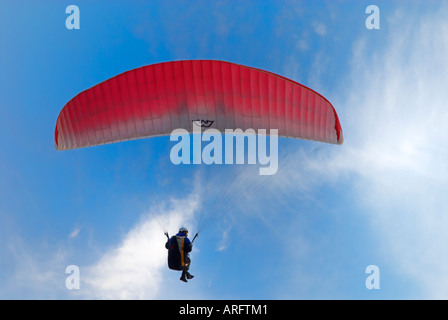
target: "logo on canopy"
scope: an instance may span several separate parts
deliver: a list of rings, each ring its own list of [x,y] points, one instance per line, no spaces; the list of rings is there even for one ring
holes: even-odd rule
[[[199,120],[192,120],[193,124],[197,125],[196,126],[208,128],[214,123],[214,120],[201,120],[197,119]]]

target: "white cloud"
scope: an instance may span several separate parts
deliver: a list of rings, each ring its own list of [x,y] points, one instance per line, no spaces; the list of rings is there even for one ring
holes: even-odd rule
[[[167,252],[164,246],[166,239],[160,225],[151,213],[143,216],[141,221],[132,228],[118,245],[107,252],[93,265],[82,268],[83,272],[81,285],[82,295],[88,298],[101,299],[157,299],[163,278],[163,271],[166,267]],[[168,230],[176,230],[181,225],[189,225],[198,205],[197,197],[192,196],[184,200],[172,202],[172,208],[163,217]]]
[[[326,35],[327,34],[327,30],[326,25],[320,22],[316,22],[316,21],[312,23],[312,26],[315,33],[322,37]]]
[[[225,250],[229,247],[230,243],[229,235],[230,233],[230,227],[222,232],[222,236],[220,242],[219,242],[217,247],[216,250],[220,252]]]
[[[173,283],[169,279],[165,279],[164,274],[173,275],[172,271],[167,270],[167,251],[164,246],[166,241],[161,223],[161,216],[156,216],[158,209],[153,212],[148,212],[142,215],[140,220],[131,228],[117,245],[111,248],[98,257],[96,262],[90,265],[79,264],[81,286],[79,290],[68,290],[65,286],[66,279],[69,275],[65,273],[67,266],[83,260],[76,248],[70,245],[70,240],[79,235],[81,227],[75,227],[71,233],[68,240],[57,243],[50,243],[29,244],[16,233],[2,232],[2,239],[6,245],[1,248],[2,254],[7,260],[2,267],[14,267],[14,271],[2,280],[2,285],[0,289],[0,297],[9,298],[18,297],[26,299],[63,299],[67,298],[84,299],[155,299],[165,296],[173,299],[177,296],[162,290],[161,284]],[[196,191],[182,200],[171,199],[168,207],[160,203],[160,208],[163,213],[163,222],[169,232],[176,232],[180,225],[184,225],[190,228],[194,226],[194,216],[199,204]],[[173,280],[178,281],[178,275],[174,275]],[[99,248],[95,247],[94,251],[98,252]],[[193,254],[199,251],[195,248]]]
[[[71,239],[75,238],[79,233],[81,231],[81,227],[77,226],[76,226],[69,235],[68,238]]]
[[[4,278],[0,287],[0,297],[4,299],[54,299],[62,296],[67,291],[64,286],[64,263],[67,257],[67,252],[61,248],[51,252],[45,250],[48,244],[44,243],[37,246],[34,243],[28,244],[18,233],[16,229],[12,234],[10,229],[7,231],[2,229],[5,242],[5,246],[1,248],[1,256],[5,259],[2,271],[8,276]],[[7,273],[12,266],[13,272]]]

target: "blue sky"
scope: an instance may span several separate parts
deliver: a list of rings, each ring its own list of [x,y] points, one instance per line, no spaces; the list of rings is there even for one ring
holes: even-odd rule
[[[0,298],[7,299],[283,299],[447,299],[448,295],[447,169],[448,115],[446,110],[448,74],[447,3],[438,1],[177,1],[0,1]],[[161,137],[57,153],[54,147],[54,128],[60,109],[76,94],[123,71],[150,64],[182,59],[219,59],[264,69],[296,80],[322,93],[336,107],[344,132],[344,145],[338,146],[280,139],[280,161],[286,161],[277,174],[261,182],[253,167],[173,166],[169,159],[170,137]],[[201,232],[192,251],[192,273],[197,276],[187,284],[178,281],[179,274],[167,269],[161,218],[172,235],[182,223],[194,233],[200,217],[225,187],[228,177],[235,179],[220,218]],[[81,30],[65,29],[66,6],[77,4],[81,14]],[[65,267],[77,264],[81,273],[81,290],[67,290]],[[380,7],[381,29],[367,30],[365,8],[372,3]],[[367,265],[379,266],[381,289],[366,290]]]

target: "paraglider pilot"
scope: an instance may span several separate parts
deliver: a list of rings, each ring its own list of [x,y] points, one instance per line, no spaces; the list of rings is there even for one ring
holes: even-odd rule
[[[169,239],[168,233],[165,233],[168,239],[165,245],[166,249],[168,249],[168,265],[170,269],[175,270],[182,271],[182,274],[180,278],[181,281],[187,282],[187,279],[192,279],[194,276],[189,273],[189,269],[191,262],[189,255],[192,249],[192,243],[188,237],[188,229],[184,227],[181,227],[176,235],[170,238]]]

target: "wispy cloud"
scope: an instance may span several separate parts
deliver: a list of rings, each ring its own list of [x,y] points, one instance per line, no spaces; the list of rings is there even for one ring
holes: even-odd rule
[[[316,21],[312,23],[313,29],[315,33],[322,37],[326,35],[327,33],[327,29],[326,25],[321,22],[316,22]]]
[[[448,152],[445,147],[448,141],[448,110],[446,106],[448,95],[446,88],[448,81],[448,37],[448,24],[444,18],[448,8],[444,7],[436,12],[413,16],[397,11],[389,21],[385,45],[370,43],[367,34],[354,43],[351,72],[344,81],[345,90],[341,90],[341,96],[336,97],[343,126],[345,139],[344,145],[328,157],[302,156],[302,171],[289,170],[288,175],[298,177],[292,181],[305,181],[314,187],[331,179],[350,178],[352,190],[356,191],[358,204],[362,206],[386,258],[396,267],[396,272],[421,287],[421,298],[446,298],[448,294],[447,286],[448,282],[448,204],[445,197],[448,187]]]
[[[345,113],[346,131],[345,162],[339,162],[343,169],[357,173],[356,186],[362,194],[361,201],[368,205],[372,226],[379,230],[379,242],[384,246],[385,252],[395,264],[400,273],[408,275],[414,281],[421,285],[425,292],[422,297],[447,298],[448,268],[448,223],[446,195],[448,184],[448,153],[445,147],[448,141],[448,112],[446,106],[448,95],[446,88],[448,81],[448,63],[446,59],[448,52],[448,24],[440,13],[412,17],[412,23],[406,23],[410,17],[398,14],[390,24],[391,35],[387,45],[377,51],[362,40],[353,47],[356,53],[351,78],[353,86],[347,93]],[[368,49],[376,52],[371,55]]]
[[[229,247],[230,243],[229,235],[230,231],[230,228],[225,230],[222,233],[222,237],[218,245],[216,250],[219,251],[223,251],[227,249]]]
[[[73,239],[74,238],[80,233],[81,229],[81,227],[77,226],[75,226],[71,233],[68,236],[69,239]]]
[[[448,111],[446,107],[448,75],[448,37],[448,24],[444,18],[448,8],[444,6],[438,10],[429,10],[423,14],[398,10],[387,19],[388,30],[381,29],[383,43],[379,44],[365,32],[353,45],[353,58],[350,71],[346,74],[342,74],[339,95],[333,98],[342,122],[345,139],[344,145],[326,152],[314,154],[303,150],[296,151],[293,159],[301,159],[289,164],[274,177],[267,187],[274,192],[286,194],[296,192],[303,197],[314,197],[315,190],[331,181],[344,181],[345,186],[357,195],[354,199],[369,222],[385,260],[395,267],[394,272],[420,288],[419,298],[446,298],[448,279],[448,203],[445,198],[448,187],[448,152],[445,147],[448,141]],[[325,65],[335,62],[327,59]]]
[[[2,247],[2,259],[5,259],[2,264],[2,269],[7,275],[3,280],[0,289],[0,297],[6,299],[53,299],[63,297],[66,291],[64,285],[64,264],[67,259],[68,252],[60,248],[53,251],[48,249],[48,244],[41,244],[44,248],[33,243],[27,243],[26,240],[19,235],[17,230],[12,234],[10,229],[2,231],[6,246]],[[11,267],[13,267],[13,272],[8,272]]]

